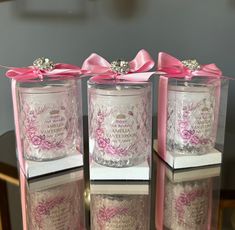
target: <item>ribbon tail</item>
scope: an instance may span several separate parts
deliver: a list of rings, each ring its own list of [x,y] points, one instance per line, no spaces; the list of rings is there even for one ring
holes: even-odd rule
[[[123,75],[121,75],[117,76],[117,79],[129,81],[136,82],[144,82],[149,80],[152,75],[156,74],[156,72],[144,72],[142,73],[134,73]]]

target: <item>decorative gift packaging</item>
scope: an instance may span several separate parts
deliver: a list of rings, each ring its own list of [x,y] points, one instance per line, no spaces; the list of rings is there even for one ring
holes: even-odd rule
[[[34,63],[34,65],[26,68],[12,68],[5,74],[12,79],[12,92],[14,112],[16,138],[17,140],[17,153],[20,166],[28,178],[83,165],[83,142],[82,123],[81,80],[77,77],[81,72],[80,68],[67,64],[54,64],[48,59],[39,58]]]
[[[189,229],[200,230],[217,229],[220,193],[220,166],[207,166],[191,169],[183,169],[174,171],[170,168],[159,158],[157,160],[156,194],[156,209],[155,213],[156,229],[161,230],[165,229],[174,230],[182,230]]]
[[[88,82],[88,108],[89,130],[90,171],[90,179],[95,180],[112,180],[114,179],[121,180],[125,179],[130,180],[148,180],[150,176],[151,155],[152,143],[152,90],[151,82],[146,81],[153,74],[149,72],[143,72],[152,68],[154,62],[146,51],[141,50],[131,62],[119,61],[112,62],[111,64],[96,54],[92,54],[84,63],[82,68],[88,71],[97,73]]]
[[[84,191],[83,170],[81,169],[74,170],[70,170],[62,173],[58,173],[41,177],[37,179],[33,179],[28,181],[23,172],[21,170],[20,172],[21,200],[22,205],[23,229],[26,230],[48,230],[67,229],[76,230],[78,229],[85,230],[85,213],[83,195]]]
[[[154,144],[156,150],[160,157],[169,164],[172,168],[184,168],[216,164],[221,163],[224,139],[228,86],[228,79],[222,76],[221,72],[214,64],[204,65],[200,65],[194,60],[181,61],[165,53],[160,53],[158,61],[158,70],[164,72],[165,76],[160,76],[158,94],[158,139]]]
[[[130,184],[123,182],[112,184],[105,182],[103,183],[91,183],[90,191],[91,195],[90,205],[91,219],[91,228],[89,229],[96,230],[110,230],[108,229],[116,230],[123,229],[121,230],[138,229],[150,229],[149,225],[150,223],[150,199],[149,184],[144,182],[136,184]]]

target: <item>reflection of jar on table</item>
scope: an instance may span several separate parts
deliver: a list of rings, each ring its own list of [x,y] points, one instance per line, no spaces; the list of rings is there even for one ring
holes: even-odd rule
[[[85,229],[84,224],[84,217],[83,194],[83,180],[79,179],[78,180],[63,184],[52,187],[48,186],[48,188],[41,188],[43,185],[43,180],[39,188],[27,188],[27,225],[29,230],[46,230],[69,229],[74,230],[81,229]],[[57,178],[51,178],[55,180]]]
[[[95,194],[91,196],[91,229],[98,230],[118,230],[123,229],[121,230],[138,229],[149,229],[149,216],[148,212],[149,204],[147,195],[101,195]]]
[[[200,230],[204,230],[208,229],[209,213],[209,208],[211,196],[211,184],[209,179],[206,179],[193,181],[174,183],[167,179],[165,186],[164,217],[164,225],[167,229],[172,230],[183,230],[187,229]]]

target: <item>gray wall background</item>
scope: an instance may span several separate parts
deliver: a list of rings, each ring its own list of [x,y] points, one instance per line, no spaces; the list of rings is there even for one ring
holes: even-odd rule
[[[65,12],[64,16],[42,15],[32,16],[18,14],[17,9],[26,7],[23,3],[30,4],[33,0],[17,0],[19,4],[16,8],[15,2],[0,2],[0,64],[11,66],[28,66],[38,57],[44,56],[49,57],[56,62],[64,62],[80,65],[85,58],[92,52],[96,52],[111,61],[120,58],[131,60],[139,49],[146,48],[156,60],[158,51],[164,51],[183,59],[195,58],[201,63],[215,63],[223,70],[224,75],[235,76],[235,0],[125,0],[81,0],[84,4],[81,9],[82,15],[71,17]],[[0,134],[4,133],[9,130],[14,129],[11,98],[10,81],[4,77],[4,70],[0,70]],[[235,135],[235,125],[234,118],[235,108],[234,95],[235,83],[231,83],[229,92],[226,140],[227,149],[232,149],[232,145]],[[19,195],[17,191],[9,187],[12,195],[10,201],[12,210],[16,209],[16,202],[19,210]],[[20,229],[20,210],[11,213],[19,213],[11,218],[15,219],[12,229]],[[5,155],[6,161],[15,164],[15,156],[6,154],[5,150],[1,148],[1,154]],[[60,7],[68,9],[68,4],[73,0],[60,0]],[[59,0],[42,1],[50,6],[57,5]],[[229,160],[232,155],[227,154],[225,160],[232,162]],[[225,175],[229,183],[230,177]],[[156,99],[154,103],[156,113]],[[37,4],[43,3],[37,0]]]
[[[166,51],[182,59],[196,58],[201,63],[215,62],[223,71],[225,75],[233,76],[235,69],[234,65],[235,61],[235,32],[234,28],[235,16],[235,0],[229,0],[158,0],[82,0],[85,4],[81,9],[82,15],[75,17],[70,17],[64,12],[66,16],[50,16],[46,15],[28,16],[18,14],[14,2],[0,2],[0,64],[12,66],[26,66],[31,64],[37,57],[46,56],[57,62],[66,62],[80,65],[85,58],[92,52],[96,52],[111,61],[121,57],[128,60],[134,57],[137,51],[142,48],[147,49],[156,60],[158,51]],[[0,80],[0,134],[14,128],[13,122],[10,85],[9,80],[4,78],[4,72],[2,69]],[[68,8],[67,3],[75,4],[70,0],[60,0],[61,4]],[[19,0],[19,6],[24,7],[23,3],[29,3],[36,0]],[[53,2],[56,7],[56,0],[48,0],[48,8]],[[229,107],[235,107],[234,101],[229,101]],[[232,88],[229,93],[233,94]]]

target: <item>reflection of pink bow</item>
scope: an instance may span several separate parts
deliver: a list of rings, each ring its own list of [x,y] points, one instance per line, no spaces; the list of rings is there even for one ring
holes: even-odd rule
[[[58,64],[55,64],[54,68],[50,70],[44,70],[37,68],[39,67],[31,66],[23,68],[11,67],[5,67],[9,69],[6,73],[6,76],[10,78],[14,79],[18,81],[27,81],[35,79],[40,79],[42,80],[45,76],[53,78],[62,77],[66,78],[67,77],[71,77],[79,75],[83,72],[80,67],[68,64],[60,63],[56,63]]]
[[[221,77],[222,73],[220,69],[214,64],[200,65],[201,66],[198,65],[196,69],[191,69],[188,67],[182,62],[176,58],[166,53],[162,52],[160,52],[158,56],[158,71],[161,71],[165,73],[167,77],[185,78],[189,78],[190,79],[194,76],[216,77]]]
[[[142,49],[138,52],[136,56],[132,61],[128,62],[129,67],[126,73],[121,74],[117,72],[112,69],[112,63],[110,63],[102,57],[97,54],[94,53],[89,56],[84,62],[82,66],[82,70],[87,72],[89,74],[96,75],[98,75],[94,77],[97,79],[120,79],[130,81],[147,81],[153,73],[154,72],[146,72],[149,70],[153,67],[155,63],[151,57],[148,52]]]

